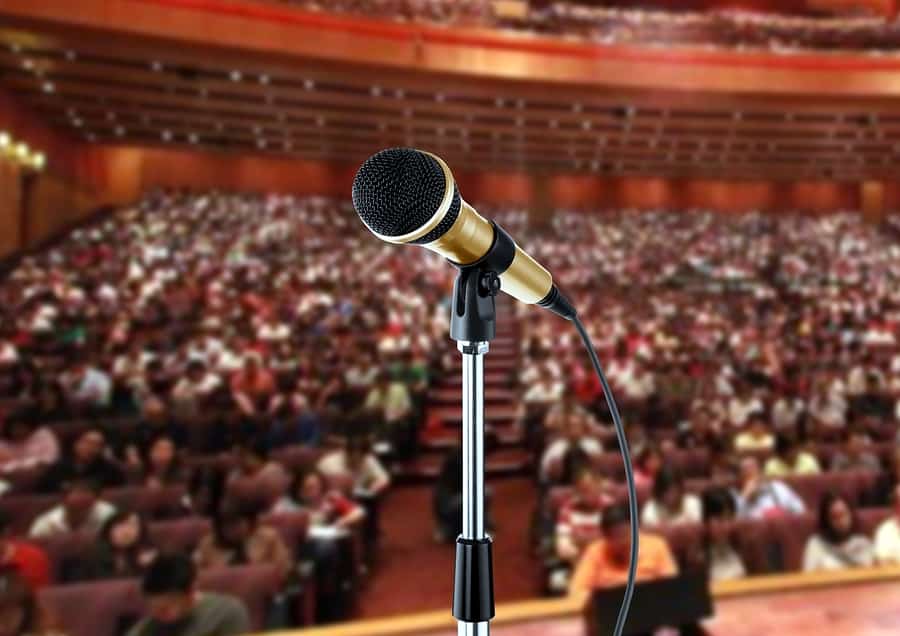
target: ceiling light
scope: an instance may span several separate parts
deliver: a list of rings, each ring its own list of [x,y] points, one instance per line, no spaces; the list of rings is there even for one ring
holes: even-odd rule
[[[5,132],[0,132],[0,148],[8,148],[11,143],[11,138],[8,133],[4,131]]]
[[[311,79],[306,79],[304,82],[304,86],[306,90],[313,90],[315,87],[315,81]]]
[[[241,71],[237,70],[232,70],[229,75],[230,79],[234,82],[238,82],[242,80],[243,75],[242,75]]]
[[[264,85],[268,85],[270,83],[270,79],[268,75],[262,73],[259,77],[259,83]]]
[[[126,131],[123,126],[117,126],[114,131],[116,135],[116,136],[121,137],[125,135]]]
[[[15,154],[19,160],[25,160],[28,156],[29,152],[29,148],[27,144],[23,142],[18,144],[15,149]]]
[[[190,133],[188,137],[189,142],[192,144],[197,144],[199,139],[196,133]]]
[[[71,120],[71,124],[75,127],[78,128],[82,127],[83,123],[83,120],[77,117],[76,117]]]
[[[381,87],[376,85],[370,88],[370,93],[373,97],[377,97],[381,96],[382,92]]]
[[[169,130],[163,130],[161,134],[161,138],[165,141],[168,142],[172,140],[173,136],[172,132]]]
[[[162,63],[159,61],[152,61],[150,65],[151,69],[155,72],[159,72],[163,71],[164,67]]]
[[[46,163],[46,156],[42,153],[38,152],[33,155],[31,163],[33,168],[37,170],[41,170],[45,167]]]
[[[590,130],[592,126],[591,122],[590,120],[586,120],[582,122],[582,128],[585,130]]]
[[[45,82],[42,86],[42,90],[46,93],[51,93],[55,92],[55,85],[51,82]]]
[[[77,59],[77,55],[76,51],[70,49],[65,51],[65,58],[69,61],[74,61]]]
[[[29,71],[33,70],[35,65],[33,60],[29,58],[27,58],[22,61],[22,66],[25,70],[29,70]]]
[[[257,147],[261,149],[263,149],[267,147],[267,141],[264,139],[258,139],[257,142]]]

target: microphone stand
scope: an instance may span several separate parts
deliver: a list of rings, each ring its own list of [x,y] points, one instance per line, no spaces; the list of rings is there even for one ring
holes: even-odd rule
[[[484,358],[495,335],[496,297],[500,290],[499,274],[488,268],[475,265],[461,268],[454,284],[450,333],[462,355],[462,461],[463,465],[462,502],[462,534],[457,538],[452,612],[458,623],[458,636],[489,636],[490,621],[495,615],[492,564],[492,539],[485,532],[485,468],[484,457],[485,435],[484,412]]]

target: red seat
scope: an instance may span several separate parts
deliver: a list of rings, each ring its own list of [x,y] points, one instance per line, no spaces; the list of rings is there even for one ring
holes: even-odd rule
[[[117,580],[50,587],[39,591],[39,601],[53,622],[63,626],[67,636],[117,636],[122,633],[123,620],[140,617],[143,607],[138,581],[132,580]]]
[[[320,449],[307,446],[297,445],[280,448],[272,451],[271,458],[284,466],[287,471],[291,473],[297,473],[314,467],[321,457],[323,452]]]
[[[798,571],[802,569],[804,552],[807,541],[817,530],[817,514],[809,513],[804,515],[794,516],[787,516],[777,519],[770,520],[770,526],[775,542],[779,549],[783,566],[786,571]]]
[[[761,520],[746,519],[733,521],[733,531],[737,549],[749,574],[766,574],[781,569],[780,555],[773,552],[773,544],[774,538],[772,528],[769,522]]]
[[[199,590],[231,595],[243,601],[250,616],[252,628],[257,631],[264,629],[267,613],[273,600],[282,590],[285,578],[277,566],[264,565],[251,565],[245,566],[204,570],[199,573],[198,586]]]
[[[181,519],[168,521],[156,522],[149,525],[148,533],[151,543],[166,552],[177,552],[191,554],[201,539],[211,531],[212,525],[210,519],[199,517],[186,517]]]
[[[279,531],[285,543],[292,551],[296,552],[298,548],[306,539],[309,529],[309,515],[304,512],[285,514],[269,515],[262,518],[260,522],[270,525],[274,528]]]
[[[894,508],[886,507],[884,508],[875,508],[859,510],[858,515],[859,529],[869,537],[873,537],[881,523],[892,516]]]
[[[55,506],[60,500],[60,495],[15,495],[0,499],[0,508],[10,519],[10,530],[15,535],[23,535],[27,534],[34,519],[42,513]]]
[[[103,497],[118,508],[137,512],[149,519],[167,519],[185,516],[190,512],[190,502],[185,485],[179,484],[161,488],[147,487],[128,487],[105,490]]]

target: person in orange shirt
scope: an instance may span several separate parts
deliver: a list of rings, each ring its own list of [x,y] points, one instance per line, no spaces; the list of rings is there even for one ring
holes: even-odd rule
[[[602,522],[602,537],[589,545],[579,561],[570,582],[569,590],[571,596],[587,599],[594,590],[626,584],[630,560],[630,536],[629,511],[625,504],[616,504],[606,509]],[[665,539],[655,534],[641,533],[637,566],[637,582],[678,575],[678,566]]]

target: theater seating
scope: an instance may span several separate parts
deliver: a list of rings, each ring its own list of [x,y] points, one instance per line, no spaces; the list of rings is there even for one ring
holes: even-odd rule
[[[137,580],[117,580],[91,583],[49,587],[40,592],[39,600],[50,616],[58,623],[65,626],[68,636],[121,636],[123,628],[142,614],[145,608]],[[276,567],[269,566],[244,566],[200,571],[197,588],[202,591],[230,594],[242,600],[248,609],[253,630],[265,629],[268,614],[284,583],[283,577]]]

